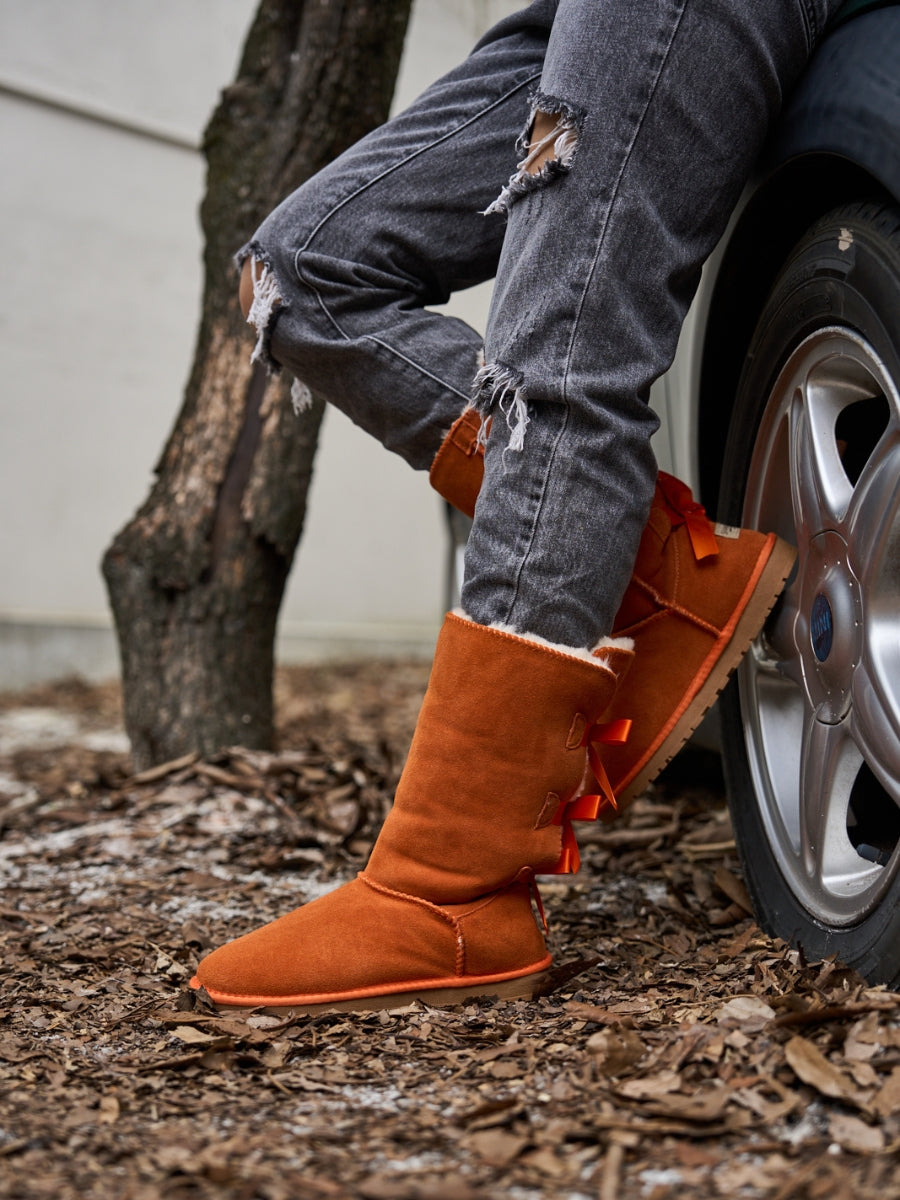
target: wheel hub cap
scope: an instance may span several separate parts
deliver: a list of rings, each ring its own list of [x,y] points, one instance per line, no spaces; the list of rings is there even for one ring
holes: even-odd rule
[[[863,628],[863,616],[859,584],[849,564],[847,543],[838,533],[827,531],[810,538],[804,567],[799,621],[809,623],[806,637],[801,629],[796,630],[796,644],[800,650],[806,690],[818,720],[833,725],[847,715],[851,702],[851,687],[853,672],[860,659]]]

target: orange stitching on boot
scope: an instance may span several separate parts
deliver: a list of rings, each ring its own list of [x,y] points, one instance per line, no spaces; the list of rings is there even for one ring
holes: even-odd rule
[[[403,893],[386,887],[367,877],[363,872],[358,872],[358,878],[373,890],[387,896],[417,904],[436,914],[451,926],[455,935],[456,945],[455,963],[457,974],[460,978],[464,974],[465,960],[465,945],[463,933],[459,918],[455,917],[439,906],[422,898]]]
[[[682,617],[698,627],[718,637],[721,631],[717,627],[701,618],[679,605],[666,599],[651,585],[636,575],[630,581],[635,584],[665,611]]]
[[[403,995],[416,991],[431,991],[464,985],[472,995],[475,987],[526,977],[550,966],[553,958],[547,953],[543,959],[526,967],[506,971],[467,977],[445,977],[403,981],[389,985],[377,984],[348,989],[343,992],[276,995],[230,993],[206,988],[207,993],[215,1003],[232,1004],[242,1007],[269,1007],[309,1006],[372,998],[388,995]],[[199,977],[194,976],[190,982],[192,988],[205,987]]]
[[[535,831],[545,828],[553,823],[560,804],[560,799],[559,795],[553,792],[548,792],[541,810],[533,827]]]
[[[459,920],[454,919],[454,930],[456,937],[455,971],[458,977],[462,977],[465,975],[466,953],[465,941],[463,931]]]
[[[465,947],[463,935],[459,920],[437,905],[422,898],[403,893],[386,887],[367,877],[363,872],[358,872],[358,878],[373,890],[384,895],[417,904],[436,914],[449,924],[453,930],[456,942],[455,965],[457,976],[461,977],[464,973],[465,959]]]
[[[664,543],[671,532],[673,527],[670,519],[662,509],[653,505],[648,518],[647,525],[656,535],[660,542]]]
[[[672,546],[672,558],[674,562],[674,577],[672,589],[672,605],[678,604],[675,598],[679,594],[681,578],[681,555],[677,540],[674,540]]]
[[[656,611],[629,625],[616,630],[616,636],[624,636],[635,637],[637,631],[643,631],[655,623],[666,618],[667,612],[661,609],[657,609]]]
[[[400,892],[382,885],[368,877],[362,871],[357,874],[359,879],[373,890],[389,897],[414,903],[435,913],[448,923],[455,927],[457,923],[456,919],[439,906],[422,898]]]
[[[496,901],[500,894],[506,891],[516,883],[526,883],[529,890],[529,896],[536,901],[545,934],[550,931],[533,869],[523,866],[511,882],[502,886],[487,896],[478,904],[454,920],[457,934],[457,949],[456,966],[457,974],[462,977],[465,973],[465,931],[462,925],[467,919],[482,911]]]
[[[768,554],[759,557],[754,570],[739,600],[733,609],[728,621],[721,631],[716,644],[709,652],[695,678],[695,684],[697,679],[705,680],[708,673],[705,669],[710,660],[716,657],[719,644],[730,640],[752,596],[770,558],[775,539],[773,534],[768,534]],[[667,733],[692,699],[699,687],[692,687],[682,700],[663,732]]]

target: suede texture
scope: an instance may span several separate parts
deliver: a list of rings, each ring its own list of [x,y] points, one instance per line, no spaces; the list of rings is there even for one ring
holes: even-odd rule
[[[204,987],[216,1003],[245,1007],[265,1005],[309,1005],[382,995],[412,989],[473,986],[488,977],[501,980],[544,969],[550,964],[542,936],[533,918],[528,883],[517,882],[489,897],[465,905],[442,908],[370,885],[364,873],[346,885],[213,952],[201,962],[191,985]]]
[[[735,626],[754,591],[756,582],[774,547],[776,538],[755,531],[730,529],[725,536],[716,536],[717,553],[698,560],[688,524],[672,509],[658,486],[631,580],[616,618],[613,635],[631,637],[635,644],[635,659],[626,683],[613,702],[610,717],[631,717],[632,725],[627,745],[603,747],[603,762],[614,792],[622,792],[653,754],[712,672],[733,637]]]
[[[633,573],[613,626],[612,636],[633,638],[635,659],[607,715],[608,719],[631,718],[632,727],[626,744],[602,747],[601,755],[610,785],[617,796],[626,791],[682,717],[701,687],[717,676],[721,687],[735,664],[721,665],[722,656],[729,648],[734,627],[751,598],[757,579],[774,548],[775,538],[752,530],[732,530],[717,536],[702,507],[694,501],[686,484],[661,471]],[[465,449],[475,437],[465,425],[457,433],[454,426],[434,460],[442,466],[430,479],[444,498],[466,513],[475,507],[471,493],[481,487],[484,465]]]
[[[627,670],[633,654],[628,650],[604,649],[605,667],[492,628],[480,626],[451,614],[446,618],[437,644],[434,666],[405,769],[390,812],[367,867],[372,877],[392,888],[442,904],[462,902],[507,884],[525,866],[540,874],[554,872],[562,851],[562,828],[554,820],[579,793],[586,766],[585,732],[609,709],[620,676]]]
[[[433,461],[429,474],[430,485],[444,498],[470,518],[474,516],[475,503],[482,484],[484,472],[484,445],[478,442],[482,419],[475,409],[469,407],[454,423],[442,443]]]
[[[241,1007],[307,1005],[369,999],[394,992],[486,985],[544,971],[550,960],[531,907],[534,871],[554,871],[561,856],[565,805],[578,795],[585,772],[588,736],[612,700],[619,675],[630,665],[630,651],[608,649],[604,665],[449,615],[441,631],[429,686],[394,804],[365,871],[353,882],[213,952],[201,962],[191,985],[204,987],[216,1003]]]

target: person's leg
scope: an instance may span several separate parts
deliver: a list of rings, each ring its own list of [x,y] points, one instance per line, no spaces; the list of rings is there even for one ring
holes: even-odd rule
[[[721,234],[784,95],[800,72],[835,0],[650,0],[640,4],[560,0],[533,109],[553,119],[557,136],[543,151],[545,164],[526,161],[494,205],[509,216],[479,379],[479,409],[494,416],[485,457],[485,478],[466,555],[463,607],[476,621],[495,621],[569,645],[586,646],[611,629],[633,565],[657,475],[648,441],[657,421],[646,404],[650,385],[669,366],[702,263]]]
[[[481,379],[483,407],[493,418],[464,591],[475,620],[446,619],[428,691],[396,802],[361,878],[206,958],[193,981],[221,1004],[289,1006],[341,1003],[363,1006],[410,994],[453,999],[510,985],[527,995],[549,960],[529,914],[533,875],[577,866],[570,821],[594,816],[611,799],[608,786],[580,796],[585,760],[603,777],[595,746],[617,735],[601,724],[630,656],[629,647],[608,643],[578,654],[613,622],[654,486],[645,389],[664,364],[699,263],[727,215],[729,190],[720,186],[710,213],[685,211],[669,194],[683,192],[682,204],[696,201],[691,189],[665,173],[661,196],[651,166],[662,172],[666,161],[658,138],[678,135],[666,152],[682,156],[685,174],[700,160],[710,186],[720,173],[730,177],[731,199],[780,97],[780,87],[805,58],[808,33],[794,10],[776,37],[775,0],[752,7],[752,20],[720,0],[645,5],[562,3],[558,61],[575,54],[590,82],[582,116],[574,98],[564,100],[565,75],[544,74],[544,108],[564,115],[577,134],[574,159],[563,136],[566,161],[513,184],[512,218],[488,340],[489,360]],[[706,108],[719,98],[699,49],[702,42],[725,76],[756,71],[740,153],[729,146],[744,125],[710,118]],[[660,81],[674,61],[679,73],[697,68],[706,87]],[[588,113],[607,112],[600,139],[585,135]],[[656,248],[646,229],[657,210],[665,236]],[[655,113],[654,101],[678,106],[678,121]],[[637,253],[644,235],[664,262]],[[287,309],[274,322],[272,350],[276,344]],[[619,40],[618,56],[595,39]],[[587,174],[589,204],[575,186]],[[571,205],[543,204],[558,191]],[[633,317],[640,331],[629,343],[626,328]],[[490,626],[507,621],[527,636]],[[584,327],[585,318],[609,320],[606,326]],[[624,68],[633,74],[628,87],[617,76]],[[640,185],[628,173],[638,162]],[[710,125],[707,142],[694,136]],[[271,262],[277,280],[285,265]]]
[[[602,796],[579,799],[586,762],[605,735],[599,723],[631,654],[628,645],[609,645],[603,658],[567,653],[450,615],[442,628],[427,694],[394,806],[365,872],[358,879],[207,957],[193,980],[221,1005],[286,1007],[341,1003],[367,1006],[411,992],[438,1001],[482,993],[531,994],[550,959],[533,915],[534,873],[572,867],[575,850],[570,822],[601,806]],[[502,24],[460,69],[293,196],[265,223],[248,249],[242,301],[259,329],[258,352],[287,367],[416,467],[429,468],[468,399],[482,341],[462,323],[430,314],[423,306],[494,272],[506,221],[481,215],[509,168],[513,132],[538,74],[553,4],[547,1]]]
[[[273,366],[284,366],[305,386],[343,410],[355,422],[418,469],[429,469],[445,435],[471,399],[472,382],[481,358],[482,338],[462,321],[429,311],[457,290],[494,277],[506,224],[502,216],[482,215],[515,162],[513,144],[529,92],[538,81],[555,3],[542,0],[494,29],[458,68],[433,85],[409,108],[357,144],[278,206],[238,255],[243,262],[242,302],[258,332],[257,351]]]

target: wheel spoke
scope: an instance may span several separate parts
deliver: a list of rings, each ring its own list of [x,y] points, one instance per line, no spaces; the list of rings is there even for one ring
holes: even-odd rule
[[[806,709],[804,691],[771,660],[764,660],[761,666],[755,655],[746,659],[742,671],[743,695],[753,697],[753,709],[748,718],[756,744],[766,746],[765,783],[761,791],[760,802],[767,811],[767,822],[783,845],[790,845],[792,857],[799,855],[801,850],[800,818],[798,801],[799,775],[797,748],[802,744]]]
[[[856,576],[865,587],[868,604],[884,599],[897,611],[900,594],[900,563],[897,558],[900,547],[900,430],[895,419],[880,441],[860,474],[847,515],[845,527],[851,562]]]
[[[847,815],[851,791],[863,759],[850,734],[849,721],[826,725],[808,713],[804,728],[800,776],[800,835],[801,855],[807,875],[817,885],[832,892],[843,879],[860,877],[861,862],[847,836]]]
[[[842,467],[834,435],[834,406],[820,387],[797,387],[791,406],[791,464],[792,498],[799,547],[802,555],[803,544],[823,530],[837,528],[851,498],[852,488]]]
[[[900,806],[900,651],[895,624],[885,637],[883,630],[876,629],[866,646],[863,660],[854,673],[852,688],[854,737],[877,779],[896,803]]]

